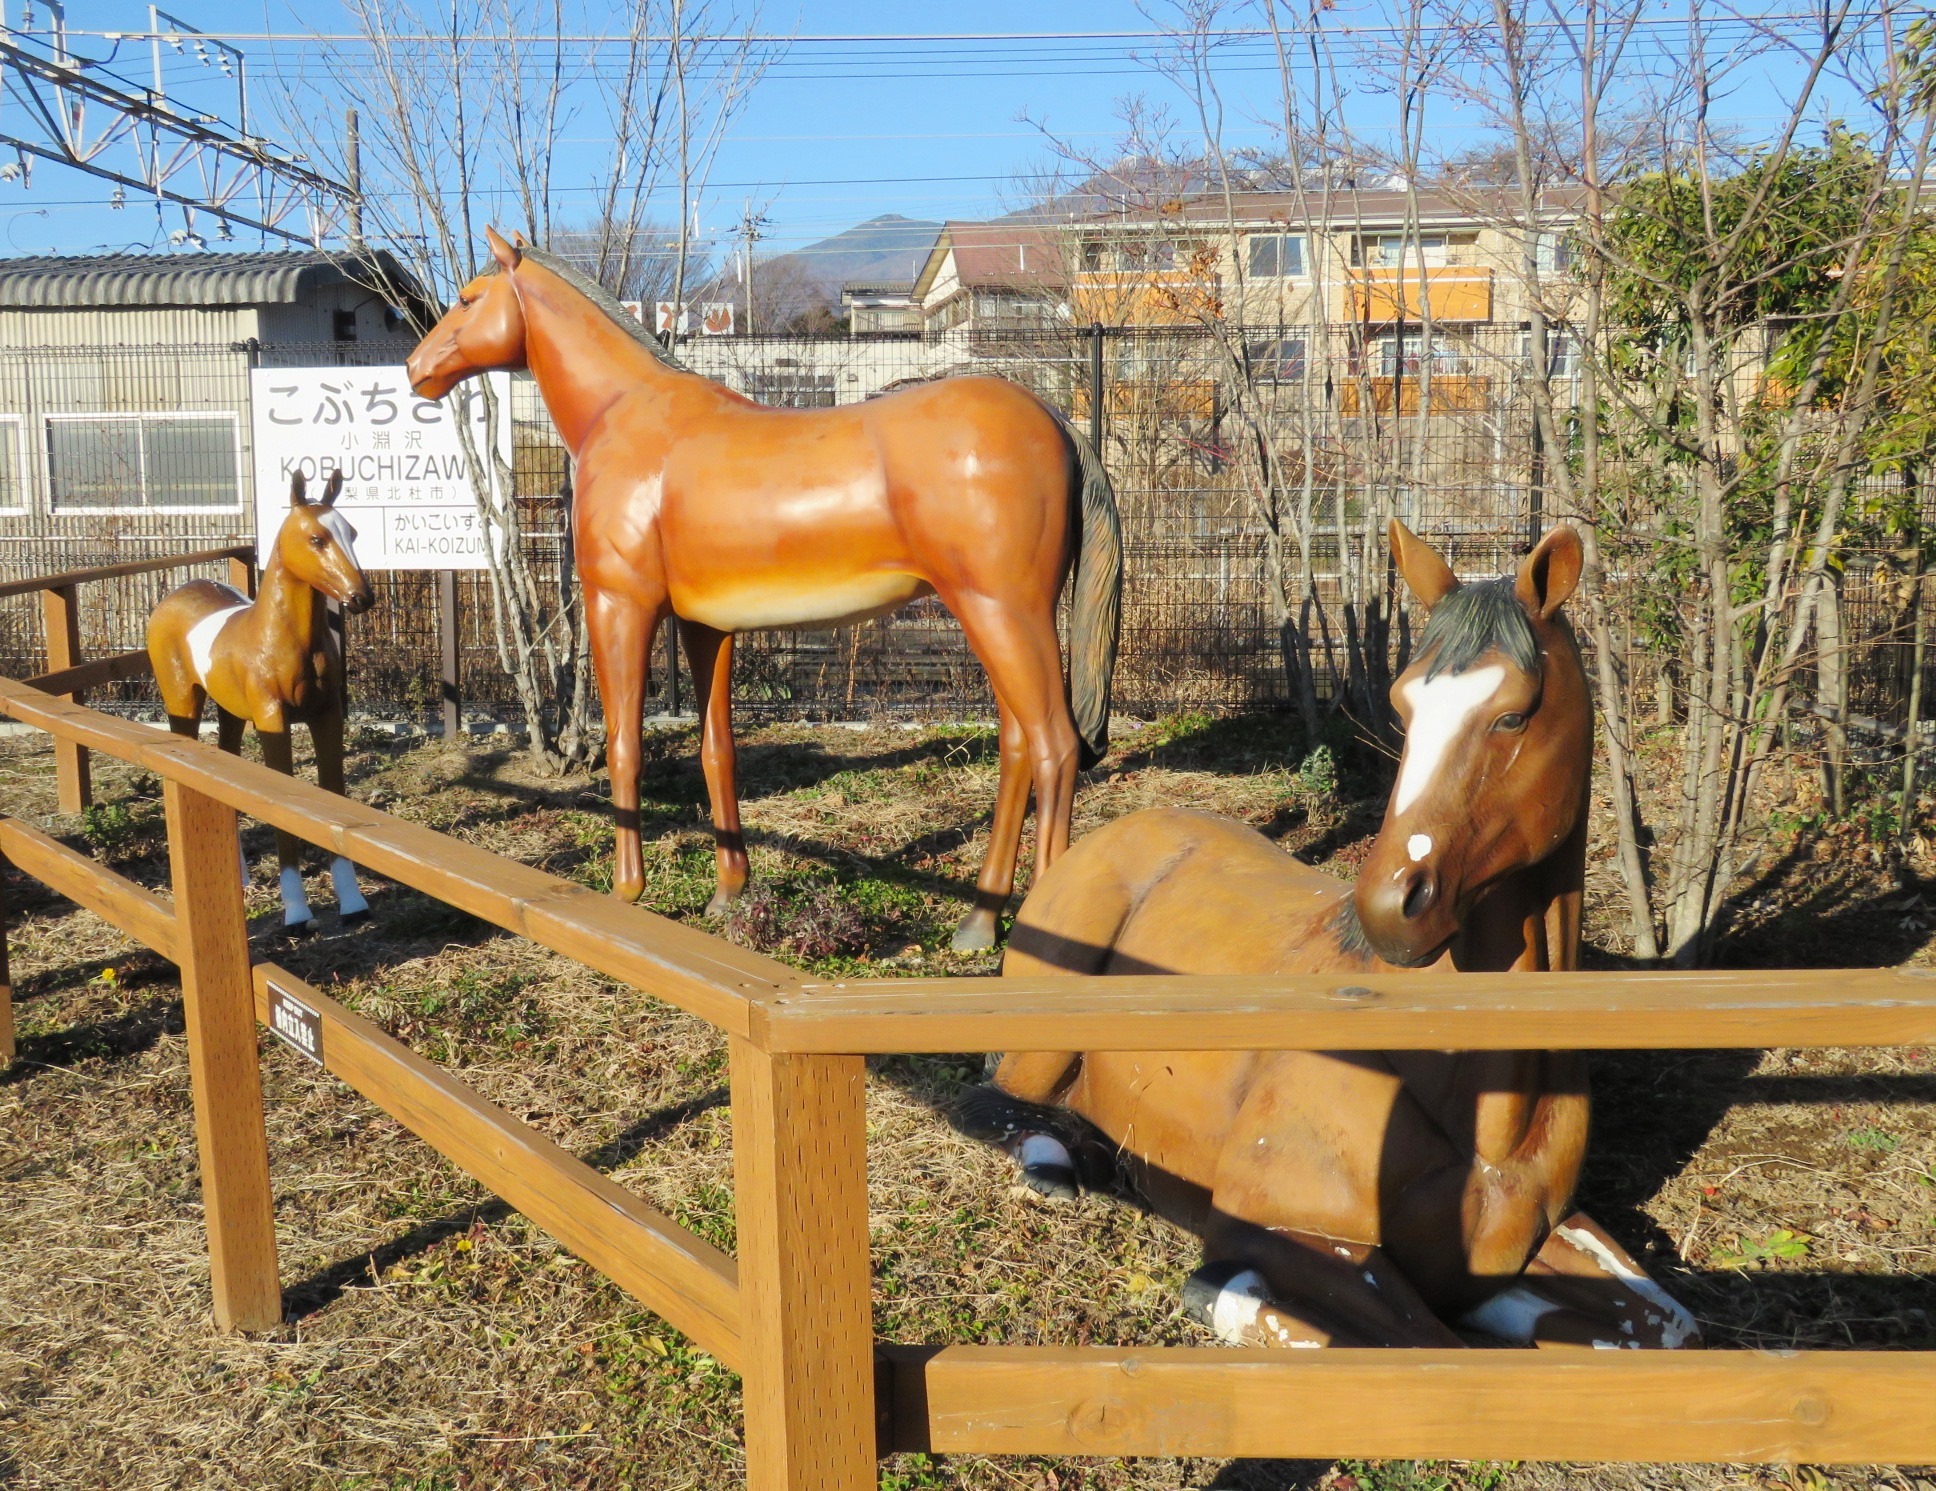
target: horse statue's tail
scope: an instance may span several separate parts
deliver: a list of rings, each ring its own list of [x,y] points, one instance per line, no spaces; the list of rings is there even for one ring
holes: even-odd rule
[[[1071,628],[1069,639],[1069,688],[1072,713],[1080,739],[1079,765],[1085,769],[1098,763],[1107,752],[1112,680],[1119,638],[1122,561],[1120,521],[1113,487],[1098,452],[1088,438],[1065,419],[1064,426],[1077,454],[1079,491],[1071,494],[1079,531],[1079,544],[1074,567]]]

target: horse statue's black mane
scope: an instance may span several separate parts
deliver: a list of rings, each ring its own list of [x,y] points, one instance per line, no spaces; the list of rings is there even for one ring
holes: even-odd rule
[[[684,371],[684,367],[665,345],[606,288],[558,255],[527,245],[521,251],[523,257],[557,275],[591,301],[632,338],[664,365]]]
[[[1417,649],[1419,656],[1428,658],[1427,680],[1444,673],[1460,673],[1471,667],[1486,651],[1497,648],[1523,671],[1534,675],[1540,671],[1539,644],[1525,611],[1517,598],[1514,577],[1508,577],[1463,585],[1447,594],[1432,609]]]

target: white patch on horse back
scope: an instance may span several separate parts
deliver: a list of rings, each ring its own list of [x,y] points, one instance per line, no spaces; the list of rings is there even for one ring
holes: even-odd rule
[[[1537,1321],[1561,1307],[1523,1286],[1514,1286],[1495,1295],[1464,1315],[1460,1322],[1508,1341],[1530,1343],[1534,1338]]]
[[[212,664],[212,653],[217,637],[230,619],[252,608],[246,600],[241,604],[212,612],[191,625],[184,638],[192,667],[198,679],[206,685]],[[222,586],[234,594],[241,595],[231,587]]]
[[[1407,850],[1409,858],[1414,862],[1421,861],[1431,853],[1434,847],[1434,843],[1430,835],[1419,833],[1410,836],[1407,841]]]
[[[1413,711],[1406,735],[1399,777],[1392,801],[1392,811],[1402,813],[1423,794],[1438,770],[1447,751],[1473,714],[1490,699],[1505,678],[1505,667],[1496,664],[1463,673],[1443,675],[1434,679],[1415,679],[1405,685],[1404,694]]]
[[[331,509],[320,514],[320,521],[332,534],[352,564],[360,571],[362,567],[355,551],[354,544],[355,530],[341,513]]]
[[[794,576],[788,584],[757,583],[729,591],[718,589],[704,595],[681,595],[676,587],[672,599],[676,614],[727,633],[763,629],[819,628],[847,625],[890,612],[916,598],[932,593],[932,586],[917,576],[901,573],[859,573],[836,577],[817,583]]]
[[[1652,1278],[1623,1260],[1587,1229],[1562,1225],[1556,1228],[1557,1236],[1577,1250],[1586,1254],[1611,1276],[1619,1279],[1662,1312],[1661,1317],[1647,1311],[1647,1323],[1660,1327],[1662,1345],[1672,1350],[1699,1333],[1698,1325],[1690,1313]]]

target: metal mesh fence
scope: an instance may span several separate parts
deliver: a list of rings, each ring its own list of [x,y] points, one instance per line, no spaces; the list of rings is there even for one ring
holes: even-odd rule
[[[1240,455],[1250,433],[1234,383],[1236,349],[1248,363],[1249,408],[1291,452],[1311,501],[1307,539],[1317,594],[1332,615],[1343,605],[1339,536],[1362,527],[1367,512],[1391,510],[1442,548],[1462,575],[1500,574],[1541,524],[1523,332],[1504,326],[1440,333],[1429,343],[1354,328],[1258,328],[1233,341],[1178,328],[1107,331],[977,326],[932,336],[698,338],[678,349],[687,366],[763,402],[804,408],[852,404],[912,382],[959,374],[992,374],[1027,385],[1085,430],[1097,425],[1122,512],[1126,576],[1116,701],[1133,714],[1274,707],[1289,698],[1258,510]],[[350,343],[0,349],[0,575],[15,578],[254,539],[249,368],[393,361],[395,352]],[[988,684],[954,621],[932,597],[857,628],[750,634],[738,646],[734,696],[744,710],[816,718],[902,713],[957,717],[992,713]],[[438,701],[440,586],[427,572],[376,575],[377,607],[349,623],[353,695],[362,709],[421,717]],[[1892,722],[1903,716],[1915,607],[1885,555],[1857,555],[1844,580],[1853,710]],[[530,379],[513,382],[514,466],[538,567],[556,577],[566,457]],[[458,584],[461,686],[469,708],[508,706],[484,576],[465,573]],[[140,646],[147,611],[180,572],[88,587],[81,640],[88,655]],[[45,666],[38,607],[29,595],[0,602],[0,667],[17,677]],[[1555,365],[1566,393],[1565,350]],[[1321,670],[1320,694],[1337,684]]]

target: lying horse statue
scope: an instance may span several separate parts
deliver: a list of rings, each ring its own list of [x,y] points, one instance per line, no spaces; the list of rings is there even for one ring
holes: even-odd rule
[[[1119,612],[1120,538],[1113,490],[1092,446],[1049,407],[1019,385],[988,377],[950,378],[835,409],[771,409],[674,365],[664,348],[610,294],[558,258],[488,233],[497,271],[475,278],[407,360],[413,390],[433,399],[479,371],[529,368],[576,465],[571,515],[593,660],[603,708],[616,824],[613,893],[636,901],[644,887],[638,812],[642,705],[654,634],[669,616],[677,619],[703,712],[701,754],[716,841],[716,914],[746,886],[748,868],[736,793],[729,682],[734,634],[745,630],[837,627],[886,613],[933,593],[955,614],[992,683],[1000,715],[998,799],[975,902],[954,936],[957,950],[991,947],[1010,892],[1031,783],[1037,811],[1036,871],[1046,870],[1067,845],[1077,770],[1104,752]],[[1058,594],[1074,568],[1070,684],[1065,688],[1055,623]]]
[[[1601,1229],[1570,1206],[1587,1136],[1588,1096],[1580,1055],[1569,1052],[1013,1052],[963,1107],[963,1127],[1012,1146],[1038,1190],[1071,1190],[1074,1163],[1039,1104],[1071,1109],[1120,1147],[1150,1201],[1204,1238],[1206,1261],[1185,1299],[1228,1340],[1252,1345],[1459,1345],[1455,1324],[1519,1342],[1669,1347],[1697,1342],[1695,1322]],[[1296,861],[1247,826],[1205,813],[1160,809],[1131,814],[1082,839],[1027,896],[1009,943],[1005,973],[1344,973],[1435,965],[1469,971],[1575,969],[1578,959],[1592,745],[1591,703],[1577,645],[1560,611],[1582,571],[1582,546],[1570,528],[1551,531],[1510,578],[1462,586],[1439,555],[1394,521],[1390,531],[1397,568],[1430,614],[1415,657],[1391,691],[1407,731],[1395,789],[1356,888]]]
[[[341,653],[326,621],[324,596],[337,601],[353,614],[368,610],[373,594],[354,552],[355,529],[333,506],[344,479],[337,471],[318,502],[308,502],[302,474],[292,476],[291,506],[260,576],[256,600],[229,586],[208,580],[192,580],[166,594],[148,618],[147,648],[173,732],[195,738],[206,699],[216,701],[220,749],[239,755],[244,723],[254,724],[267,766],[289,775],[293,770],[290,724],[305,721],[312,735],[319,783],[328,791],[343,793],[344,679]],[[304,892],[297,839],[278,829],[277,838],[285,932],[311,931],[317,926]],[[338,854],[330,866],[342,922],[347,928],[367,919],[368,909],[351,862]]]

